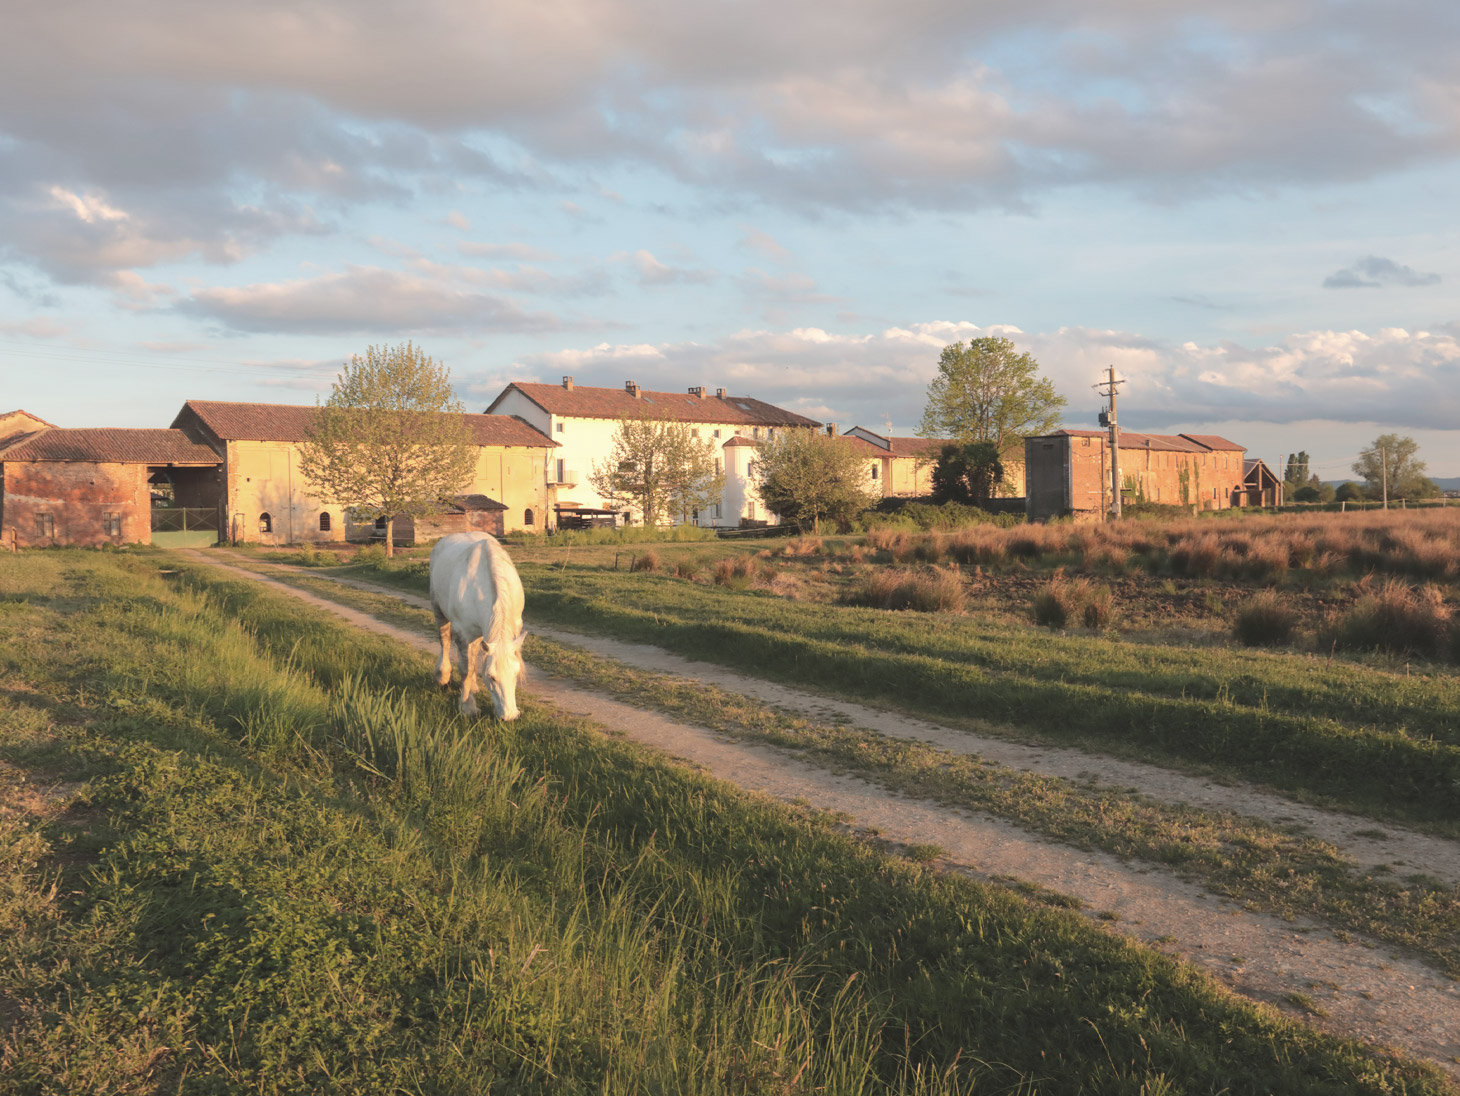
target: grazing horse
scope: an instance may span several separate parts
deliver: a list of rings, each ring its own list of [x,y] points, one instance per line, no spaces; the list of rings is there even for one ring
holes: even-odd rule
[[[524,670],[520,651],[525,638],[522,622],[524,596],[518,573],[499,541],[482,531],[445,535],[432,550],[429,567],[430,600],[441,643],[441,657],[434,677],[438,685],[449,688],[452,664],[450,650],[453,635],[463,663],[463,680],[460,702],[461,714],[475,717],[478,713],[475,697],[479,675],[487,684],[496,717],[507,722],[519,716],[515,695],[518,679]]]

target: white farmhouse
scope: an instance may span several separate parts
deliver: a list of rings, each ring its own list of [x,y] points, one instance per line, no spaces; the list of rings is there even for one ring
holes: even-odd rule
[[[753,448],[731,445],[732,439],[759,440],[783,429],[820,427],[819,422],[750,397],[728,396],[724,387],[711,394],[703,387],[689,388],[685,394],[645,390],[631,380],[622,389],[576,386],[572,377],[563,377],[561,384],[513,382],[488,407],[486,414],[517,416],[559,444],[548,457],[545,472],[548,485],[557,489],[558,507],[606,508],[608,504],[588,483],[595,462],[608,461],[620,422],[630,418],[661,417],[687,423],[701,437],[716,443],[727,479],[723,502],[695,518],[700,525],[737,526],[742,519],[766,521],[767,515],[746,475]]]

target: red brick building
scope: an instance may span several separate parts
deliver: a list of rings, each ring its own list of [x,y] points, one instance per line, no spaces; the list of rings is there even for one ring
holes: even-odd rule
[[[1123,502],[1143,501],[1211,511],[1248,504],[1247,470],[1244,460],[1245,447],[1215,435],[1163,435],[1121,431],[1119,460]],[[1025,440],[1026,508],[1031,521],[1066,515],[1097,517],[1111,509],[1111,474],[1108,435],[1100,430],[1062,430]]]
[[[221,457],[210,448],[196,443],[180,430],[107,428],[65,429],[48,427],[28,433],[0,451],[0,524],[6,544],[24,548],[60,545],[91,546],[153,542],[153,487],[168,484],[175,507],[194,507],[215,511],[221,491]]]

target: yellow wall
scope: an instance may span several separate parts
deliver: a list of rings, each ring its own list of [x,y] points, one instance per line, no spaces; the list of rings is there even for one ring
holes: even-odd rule
[[[287,442],[230,441],[227,446],[228,511],[227,534],[230,538],[267,544],[343,542],[347,537],[348,525],[344,507],[312,495],[299,469],[297,445]],[[505,531],[544,528],[550,500],[544,474],[545,447],[484,446],[479,448],[473,482],[461,492],[485,494],[509,507],[503,516]],[[273,531],[261,532],[260,516],[269,513]],[[320,530],[320,513],[330,514],[330,530]],[[533,512],[533,526],[525,524],[527,509]]]

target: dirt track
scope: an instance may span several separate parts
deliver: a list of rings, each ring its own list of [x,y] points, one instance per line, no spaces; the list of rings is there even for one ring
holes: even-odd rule
[[[1412,958],[1396,955],[1388,945],[1355,937],[1342,941],[1321,924],[1252,913],[1156,869],[1053,843],[998,820],[899,796],[859,778],[827,772],[780,751],[739,741],[583,690],[563,680],[537,675],[524,691],[528,700],[591,719],[603,727],[700,766],[708,772],[752,791],[850,815],[854,830],[874,830],[895,843],[935,843],[947,851],[947,867],[985,878],[1014,877],[1078,898],[1095,923],[1189,960],[1245,996],[1276,1005],[1330,1031],[1385,1045],[1434,1062],[1460,1080],[1460,985]],[[1361,863],[1407,863],[1450,881],[1460,879],[1460,850],[1455,843],[1391,828],[1388,840],[1356,837],[1354,829],[1377,829],[1373,822],[1303,807],[1273,796],[1075,751],[1031,748],[762,682],[661,650],[529,624],[533,632],[633,665],[703,681],[791,710],[845,719],[888,735],[915,738],[1036,772],[1094,778],[1121,787],[1135,786],[1155,798],[1229,809],[1270,820],[1289,819],[1343,849]],[[185,558],[269,585],[369,630],[401,640],[427,653],[436,650],[434,640],[221,560],[222,553],[189,551]],[[425,607],[425,600],[368,583],[331,579]],[[1327,1016],[1295,1012],[1290,994],[1313,1000]]]

